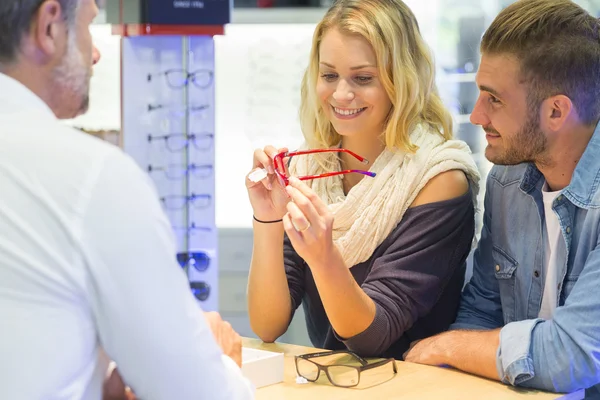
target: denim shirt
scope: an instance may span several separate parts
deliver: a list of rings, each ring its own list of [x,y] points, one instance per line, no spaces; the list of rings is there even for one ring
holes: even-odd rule
[[[600,131],[599,124],[575,170],[570,183],[553,202],[552,208],[559,220],[566,251],[559,257],[557,308],[551,321],[538,318],[545,284],[543,227],[545,216],[541,190],[545,181],[544,177],[532,163],[513,166],[495,166],[488,176],[485,200],[484,223],[479,243],[474,255],[474,268],[472,278],[464,290],[457,319],[450,329],[500,329],[500,344],[497,354],[497,368],[502,381],[509,384],[559,392],[570,392],[587,387],[586,396],[598,396],[600,377],[600,177]]]

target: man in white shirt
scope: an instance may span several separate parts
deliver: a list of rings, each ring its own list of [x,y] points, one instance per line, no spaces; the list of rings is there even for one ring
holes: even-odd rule
[[[252,385],[240,374],[241,344],[239,336],[213,313],[207,320],[199,309],[176,262],[173,235],[154,188],[146,174],[118,148],[64,126],[58,119],[71,118],[87,110],[89,82],[93,66],[100,58],[92,43],[89,26],[98,12],[93,0],[0,0],[0,399],[21,400],[100,399],[107,366],[103,353],[115,361],[124,380],[141,399],[252,399]]]

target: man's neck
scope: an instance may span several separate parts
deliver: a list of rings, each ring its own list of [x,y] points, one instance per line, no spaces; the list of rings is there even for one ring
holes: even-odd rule
[[[596,126],[577,125],[569,128],[567,134],[562,134],[549,151],[550,155],[548,156],[546,161],[536,162],[536,166],[544,176],[550,191],[555,191],[562,190],[570,184],[574,171],[578,164],[594,132]]]

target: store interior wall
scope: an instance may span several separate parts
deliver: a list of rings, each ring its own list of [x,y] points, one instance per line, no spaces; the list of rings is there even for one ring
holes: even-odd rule
[[[278,3],[282,8],[256,9],[256,0],[236,0],[232,16],[233,23],[226,27],[226,34],[215,38],[215,97],[216,111],[215,124],[216,224],[218,228],[219,274],[219,311],[242,336],[255,337],[250,328],[246,306],[246,284],[252,248],[251,211],[243,180],[250,169],[253,150],[269,144],[294,148],[303,141],[297,118],[300,81],[307,63],[315,23],[325,14],[325,8],[288,8],[300,5],[291,1]],[[455,116],[456,136],[469,144],[482,175],[480,202],[482,206],[484,180],[491,166],[483,156],[485,141],[483,131],[468,122],[468,115],[478,94],[474,81],[479,59],[478,44],[482,33],[498,12],[512,0],[407,0],[416,15],[423,35],[436,57],[438,88],[446,104]],[[105,25],[101,14],[92,30],[95,43],[103,55],[101,61],[95,68],[91,86],[91,105],[88,114],[65,122],[95,134],[107,132],[106,139],[116,144],[121,129],[120,106],[120,38],[111,34],[110,26]],[[309,345],[301,306],[288,331],[279,341]],[[600,0],[576,1],[595,15],[599,16]],[[482,226],[480,212],[477,227]],[[309,5],[324,4],[315,1]]]

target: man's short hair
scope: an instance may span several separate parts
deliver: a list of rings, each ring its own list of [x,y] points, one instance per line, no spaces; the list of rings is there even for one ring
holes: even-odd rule
[[[16,59],[24,34],[29,30],[33,19],[38,10],[45,0],[0,0],[0,63],[8,63],[12,62]],[[74,25],[79,0],[58,0],[62,8],[65,19],[70,26]]]
[[[493,55],[509,54],[516,57],[520,65],[520,79],[528,85],[528,102],[531,110],[537,111],[542,101],[549,97],[560,94],[570,97],[582,122],[590,125],[597,123],[600,118],[600,22],[579,6],[569,0],[520,0],[505,8],[496,18],[484,34],[481,44],[481,53]]]

